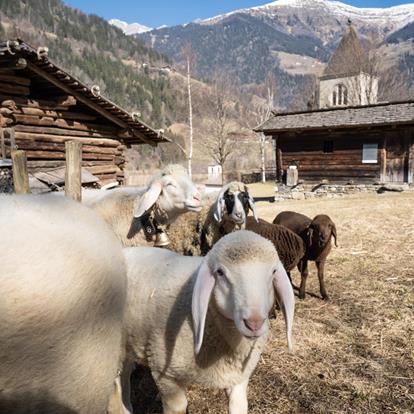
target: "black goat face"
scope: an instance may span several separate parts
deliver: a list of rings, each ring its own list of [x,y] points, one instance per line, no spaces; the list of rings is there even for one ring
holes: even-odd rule
[[[244,223],[248,208],[246,209],[244,205],[244,200],[242,194],[244,193],[225,191],[224,198],[225,206],[228,216],[230,216],[235,223],[239,224]]]
[[[231,193],[227,191],[224,196],[225,203],[227,214],[231,215],[234,211],[234,210],[236,203],[236,198],[237,198],[241,205],[246,215],[247,215],[250,207],[249,204],[249,196],[248,192]]]

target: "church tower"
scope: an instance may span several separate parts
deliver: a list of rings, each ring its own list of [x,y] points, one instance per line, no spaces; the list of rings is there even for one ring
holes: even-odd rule
[[[378,95],[378,79],[375,75],[367,53],[363,48],[357,33],[349,21],[349,28],[347,32],[343,37],[334,53],[331,57],[325,70],[319,81],[319,108],[325,108],[368,105],[377,103]]]

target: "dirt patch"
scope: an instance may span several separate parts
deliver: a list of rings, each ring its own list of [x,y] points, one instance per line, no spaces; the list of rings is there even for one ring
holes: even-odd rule
[[[331,299],[328,303],[321,300],[315,267],[311,263],[308,284],[308,294],[304,301],[297,301],[294,331],[296,344],[295,355],[287,354],[282,317],[272,320],[272,335],[256,371],[249,382],[249,413],[262,414],[289,413],[414,413],[414,193],[397,194],[365,194],[334,199],[295,201],[271,204],[262,202],[258,206],[259,216],[271,221],[282,210],[293,210],[312,216],[322,212],[331,216],[338,228],[338,248],[333,248],[326,265],[326,286]],[[194,387],[188,391],[189,412],[193,414],[221,414],[227,412],[226,396],[223,390],[207,390]],[[160,413],[159,403],[149,402],[141,404],[137,413]],[[299,284],[299,274],[295,270],[292,275],[295,285]]]

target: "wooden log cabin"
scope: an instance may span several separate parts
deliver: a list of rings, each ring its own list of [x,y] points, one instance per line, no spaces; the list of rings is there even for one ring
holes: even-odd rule
[[[65,166],[65,141],[76,140],[82,142],[82,166],[97,177],[101,185],[116,181],[122,182],[124,178],[124,147],[136,144],[148,144],[153,146],[170,140],[140,120],[137,114],[129,113],[101,95],[97,86],[87,86],[50,61],[44,48],[35,49],[20,40],[0,42],[0,138],[1,142],[0,157],[9,157],[11,148],[15,145],[19,149],[25,150],[27,154],[29,174]]]
[[[403,183],[414,184],[414,101],[406,101],[353,107],[339,107],[292,113],[277,113],[255,131],[271,136],[275,140],[277,177],[280,182],[286,178],[286,171],[290,164],[298,167],[299,180],[308,183],[318,183],[325,179],[332,183]]]

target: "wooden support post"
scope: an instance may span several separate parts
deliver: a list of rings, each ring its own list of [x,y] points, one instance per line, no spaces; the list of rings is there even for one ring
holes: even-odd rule
[[[384,183],[389,181],[387,175],[387,140],[386,136],[384,136],[380,155],[381,155],[380,160],[380,183]]]
[[[25,151],[17,150],[12,150],[11,155],[13,166],[13,177],[14,189],[16,194],[26,194],[30,193],[28,172],[27,169],[27,160]]]
[[[4,136],[4,132],[3,128],[0,127],[0,137],[1,155],[1,159],[4,160],[5,160],[6,156],[5,141]]]
[[[10,143],[10,149],[12,150],[16,150],[17,148],[15,138],[15,129],[13,128],[8,128],[7,130],[9,135]]]
[[[82,146],[81,142],[77,141],[68,141],[65,143],[66,155],[66,163],[65,186],[65,195],[68,197],[80,202],[82,193],[81,182],[81,174],[82,152]]]
[[[276,174],[277,180],[278,182],[282,182],[283,178],[283,163],[282,152],[279,146],[279,139],[277,139],[276,144]]]

